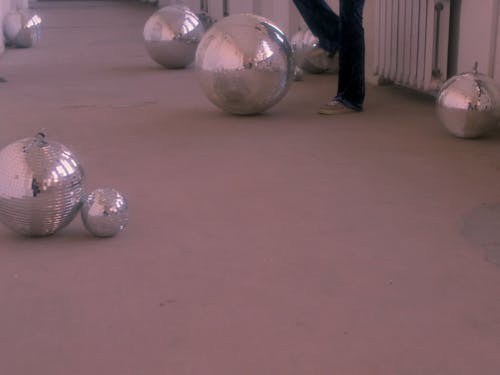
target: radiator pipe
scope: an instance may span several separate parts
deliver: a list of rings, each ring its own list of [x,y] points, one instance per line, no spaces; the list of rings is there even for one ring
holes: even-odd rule
[[[500,0],[496,0],[493,5],[493,9],[492,14],[493,12],[492,28],[490,46],[490,56],[488,70],[488,74],[492,77],[496,74],[494,73],[500,74],[500,72],[495,72],[495,64],[497,56],[497,48],[498,48],[497,44],[500,40],[500,36],[498,34],[500,14]]]
[[[441,73],[439,67],[439,41],[441,22],[441,11],[445,8],[441,2],[437,2],[434,7],[435,13],[435,21],[434,44],[434,58],[432,70],[432,75],[435,77],[440,77]]]
[[[223,0],[223,17],[229,16],[229,11],[228,0]]]
[[[208,13],[208,0],[200,0],[200,10],[206,13]]]

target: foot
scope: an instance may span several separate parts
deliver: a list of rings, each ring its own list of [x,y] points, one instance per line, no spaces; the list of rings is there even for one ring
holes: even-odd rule
[[[326,58],[332,58],[334,57],[334,53],[331,53],[320,47],[316,47],[312,49],[308,56],[308,57],[313,59]]]
[[[344,105],[343,103],[334,99],[333,99],[322,106],[318,111],[319,114],[326,115],[334,115],[348,113],[353,113],[357,112],[357,111]]]

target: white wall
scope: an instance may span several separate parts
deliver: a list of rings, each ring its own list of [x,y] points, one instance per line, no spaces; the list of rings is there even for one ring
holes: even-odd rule
[[[460,16],[457,70],[459,72],[470,71],[476,60],[479,64],[479,71],[491,75],[495,75],[495,79],[500,82],[500,70],[499,66],[500,62],[498,49],[500,39],[498,35],[500,28],[496,27],[499,21],[499,4],[500,0],[462,0],[461,17]]]

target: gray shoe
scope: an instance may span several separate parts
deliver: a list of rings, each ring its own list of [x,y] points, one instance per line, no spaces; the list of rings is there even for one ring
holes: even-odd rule
[[[335,115],[349,113],[353,113],[358,112],[353,109],[346,106],[342,103],[341,102],[334,99],[325,104],[319,108],[318,113],[324,115]]]

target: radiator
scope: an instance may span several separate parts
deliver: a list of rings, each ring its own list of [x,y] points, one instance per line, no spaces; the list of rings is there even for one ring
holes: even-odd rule
[[[396,84],[427,92],[432,92],[438,89],[447,76],[448,55],[450,20],[450,0],[375,0],[375,25],[374,72],[380,82],[392,82]]]

